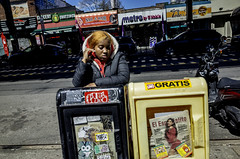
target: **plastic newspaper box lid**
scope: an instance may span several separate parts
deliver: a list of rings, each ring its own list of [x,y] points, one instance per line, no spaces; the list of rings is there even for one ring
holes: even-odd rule
[[[172,116],[176,118],[178,116],[171,113],[186,113],[188,118],[184,118],[178,117],[176,125],[178,127],[184,128],[180,126],[181,119],[185,119],[186,122],[185,128],[188,128],[185,132],[188,133],[189,140],[183,139],[181,142],[181,146],[187,142],[187,146],[191,153],[181,152],[181,150],[185,150],[180,146],[176,147],[178,156],[173,157],[173,158],[186,157],[194,159],[209,159],[209,126],[208,103],[208,94],[207,85],[204,79],[200,77],[194,78],[187,78],[176,80],[157,81],[149,82],[129,83],[128,87],[129,103],[131,118],[132,132],[134,156],[135,159],[160,158],[159,156],[172,158],[172,157],[168,151],[172,147],[167,141],[165,146],[157,145],[159,142],[164,144],[164,135],[161,142],[161,134],[160,132],[166,129],[167,117]],[[184,131],[178,130],[178,138],[181,133],[186,137],[187,135],[183,133]],[[160,149],[165,151],[166,154],[160,153]],[[163,113],[168,114],[168,116],[164,116]],[[165,119],[165,121],[161,121],[160,119]],[[165,118],[160,117],[162,114]],[[165,127],[159,127],[163,125]]]

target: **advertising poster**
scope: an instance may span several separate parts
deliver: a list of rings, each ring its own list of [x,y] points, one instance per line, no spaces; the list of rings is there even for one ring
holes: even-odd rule
[[[11,4],[12,14],[13,14],[13,18],[16,18],[29,17],[29,11],[27,3],[22,3],[20,4]]]
[[[177,7],[171,8],[167,8],[167,22],[184,21],[186,20],[186,5],[184,6]],[[200,19],[207,18],[211,18],[212,14],[211,9],[211,3],[206,3],[208,4],[193,5],[192,14],[193,12],[193,19]]]
[[[81,28],[95,27],[100,26],[113,25],[117,25],[118,23],[117,11],[107,11],[105,12],[99,12],[91,13],[76,15],[76,19],[78,24]]]

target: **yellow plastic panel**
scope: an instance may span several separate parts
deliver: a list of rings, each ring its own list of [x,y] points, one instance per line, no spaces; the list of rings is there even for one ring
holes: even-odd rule
[[[209,159],[209,128],[208,111],[207,86],[205,80],[202,78],[188,78],[190,79],[177,80],[161,81],[134,83],[130,83],[128,88],[129,94],[129,101],[131,117],[132,125],[132,132],[134,151],[134,159],[146,159],[150,158],[149,141],[149,119],[152,118],[154,113],[167,112],[173,112],[177,111],[188,110],[191,124],[192,148],[192,153],[191,157],[186,158],[199,159]]]

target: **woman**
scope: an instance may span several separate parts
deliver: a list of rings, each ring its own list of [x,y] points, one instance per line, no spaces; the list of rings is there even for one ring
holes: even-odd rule
[[[178,132],[177,131],[176,125],[173,118],[170,118],[167,120],[165,132],[165,137],[167,140],[170,146],[171,146],[168,154],[170,155],[168,156],[172,155],[177,154],[176,147],[181,144],[181,141],[177,139]]]
[[[107,86],[112,86],[120,84],[124,85],[129,82],[130,75],[128,65],[124,55],[122,52],[118,52],[118,47],[119,47],[118,43],[114,37],[108,33],[104,31],[95,31],[84,41],[82,49],[83,49],[83,57],[80,58],[79,63],[76,69],[72,82],[75,87],[84,87]]]

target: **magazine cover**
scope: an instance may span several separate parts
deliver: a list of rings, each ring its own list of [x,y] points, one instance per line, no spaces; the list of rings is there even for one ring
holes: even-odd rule
[[[168,157],[171,158],[181,158],[190,156],[192,153],[192,143],[191,134],[190,121],[188,109],[183,111],[180,111],[164,113],[155,113],[155,118],[149,119],[152,135],[150,140],[150,144],[151,158],[155,158],[160,159]]]
[[[74,117],[73,119],[75,130],[75,135],[77,144],[78,158],[79,159],[112,159],[117,158],[116,153],[115,145],[114,130],[114,124],[111,115],[103,115],[99,116],[86,116]]]

